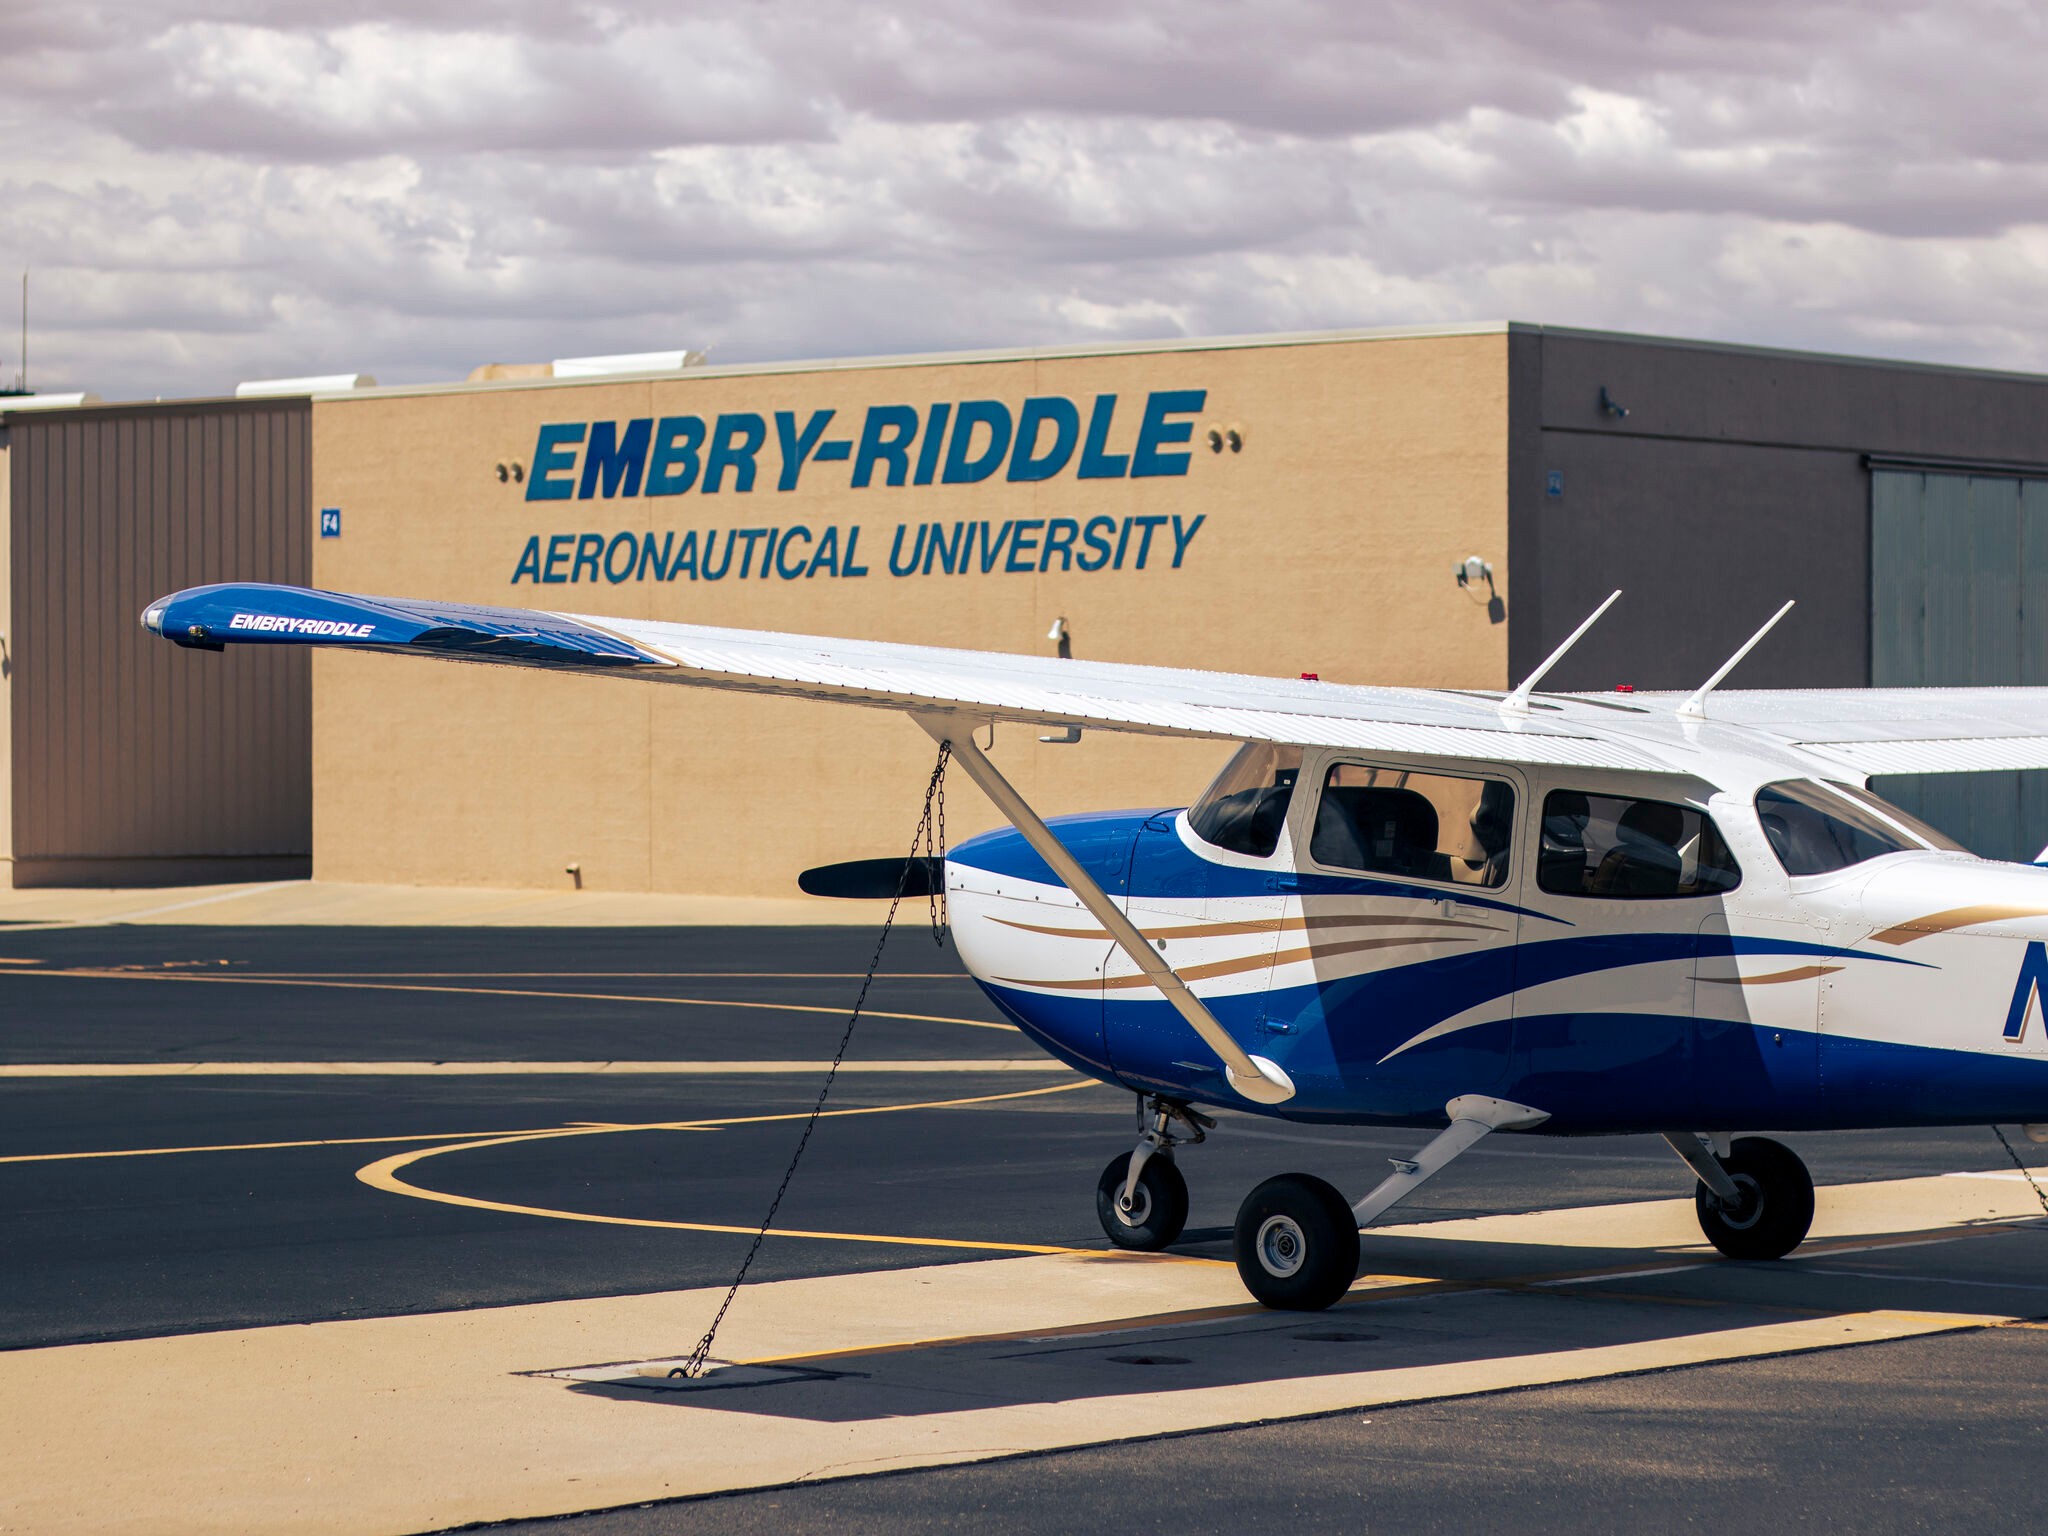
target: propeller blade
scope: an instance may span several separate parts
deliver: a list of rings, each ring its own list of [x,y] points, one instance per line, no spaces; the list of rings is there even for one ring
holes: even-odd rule
[[[898,857],[857,860],[817,867],[802,872],[797,879],[800,890],[812,896],[855,899],[888,899],[896,896],[900,887],[905,898],[924,898],[943,888],[943,860],[920,857],[906,861]]]

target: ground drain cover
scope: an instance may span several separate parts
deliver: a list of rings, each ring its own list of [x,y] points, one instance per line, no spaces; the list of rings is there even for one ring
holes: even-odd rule
[[[702,1375],[686,1375],[687,1357],[583,1366],[525,1373],[532,1376],[655,1392],[696,1392],[768,1386],[793,1382],[837,1380],[852,1374],[797,1366],[747,1364],[716,1360],[707,1361]]]

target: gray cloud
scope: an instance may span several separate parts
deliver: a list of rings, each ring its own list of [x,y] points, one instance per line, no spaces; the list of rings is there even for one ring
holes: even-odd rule
[[[1376,4],[927,0],[914,10],[791,0],[675,7],[646,0],[363,0],[343,15],[307,0],[227,0],[177,6],[14,0],[0,66],[0,262],[35,266],[37,383],[90,385],[111,395],[217,391],[243,376],[357,367],[391,380],[457,377],[476,362],[711,342],[722,360],[1500,317],[2048,369],[2038,314],[2048,258],[2048,120],[2033,99],[2048,49],[2039,12],[1996,0],[1894,5],[1467,0]]]

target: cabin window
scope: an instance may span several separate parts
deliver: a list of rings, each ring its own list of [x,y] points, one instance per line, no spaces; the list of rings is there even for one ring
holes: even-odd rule
[[[1275,852],[1302,763],[1301,748],[1263,743],[1247,743],[1236,752],[1188,814],[1190,828],[1205,842],[1231,852],[1258,858],[1269,857]]]
[[[1629,900],[1708,896],[1732,890],[1740,883],[1740,870],[1712,820],[1695,808],[1676,803],[1556,790],[1545,798],[1538,865],[1538,887],[1552,894]]]
[[[1505,884],[1514,814],[1514,791],[1507,783],[1352,764],[1337,764],[1327,772],[1316,814],[1309,852],[1317,863],[1335,868],[1489,888]]]
[[[1790,876],[1827,874],[1893,852],[1928,849],[1961,850],[1958,843],[1872,794],[1810,781],[1784,781],[1766,786],[1757,793],[1756,805],[1762,827],[1776,856]]]

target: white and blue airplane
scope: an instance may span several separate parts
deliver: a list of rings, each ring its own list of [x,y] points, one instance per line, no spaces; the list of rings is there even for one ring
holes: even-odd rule
[[[1158,1250],[1180,1235],[1189,1199],[1174,1153],[1217,1125],[1202,1105],[1319,1124],[1407,1127],[1435,1134],[1358,1202],[1299,1172],[1268,1179],[1245,1199],[1234,1227],[1235,1262],[1251,1294],[1273,1308],[1328,1307],[1357,1276],[1361,1230],[1490,1133],[1661,1134],[1695,1175],[1699,1225],[1716,1248],[1739,1259],[1779,1259],[1803,1241],[1813,1216],[1813,1183],[1796,1154],[1755,1132],[2020,1123],[2048,1137],[2048,869],[1983,860],[1866,789],[1869,776],[2048,768],[2048,688],[1712,692],[1770,623],[1694,694],[1540,694],[1535,687],[1609,601],[1513,692],[1377,688],[342,594],[286,586],[232,583],[184,590],[149,605],[143,626],[185,647],[292,643],[561,670],[866,705],[906,713],[960,763],[1012,825],[946,850],[942,875],[961,959],[1004,1016],[1059,1061],[1137,1096],[1139,1140],[1101,1173],[1097,1212],[1113,1243]],[[1238,749],[1192,807],[1041,819],[975,743],[996,722],[1023,724],[1061,741],[1097,730],[1212,739]],[[900,889],[909,871],[888,860],[875,895]],[[858,866],[838,866],[821,883],[863,885]]]

